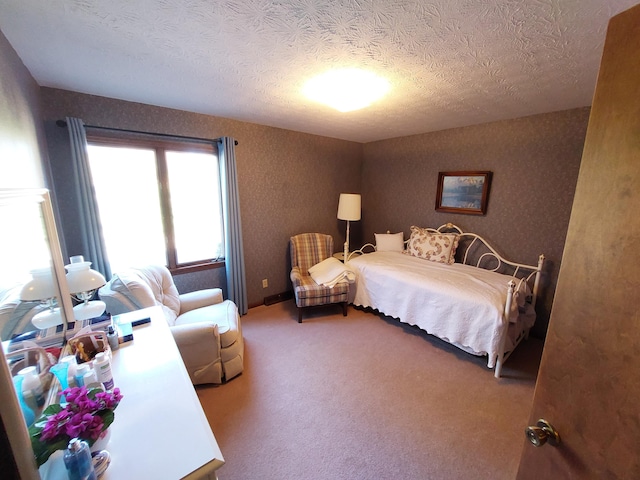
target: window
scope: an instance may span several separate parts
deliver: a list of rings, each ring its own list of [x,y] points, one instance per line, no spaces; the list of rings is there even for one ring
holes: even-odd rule
[[[88,135],[88,148],[89,162],[101,220],[107,253],[112,271],[117,271],[134,265],[163,264],[173,270],[210,265],[221,260],[224,252],[221,199],[217,149],[214,144],[153,140],[126,140]]]

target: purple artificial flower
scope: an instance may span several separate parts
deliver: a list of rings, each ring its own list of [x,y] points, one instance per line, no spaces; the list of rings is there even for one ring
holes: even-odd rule
[[[64,395],[68,403],[72,404],[76,403],[76,399],[81,396],[86,397],[88,392],[85,386],[80,387],[70,387],[62,391],[61,394]]]
[[[64,426],[67,422],[71,414],[68,410],[63,410],[56,414],[55,414],[48,419],[46,424],[42,432],[41,440],[45,441],[54,439],[58,436],[64,431]]]
[[[103,422],[102,418],[98,415],[94,415],[91,413],[76,413],[71,417],[69,421],[65,426],[65,433],[71,438],[77,437],[87,439],[97,439],[101,432],[102,432]]]
[[[42,465],[56,449],[60,448],[60,444],[77,437],[91,442],[98,439],[109,426],[115,416],[108,414],[116,408],[123,397],[117,387],[111,392],[104,392],[93,388],[90,392],[85,386],[68,388],[59,393],[66,399],[66,403],[49,407],[30,429],[32,443],[38,465]]]
[[[115,409],[119,403],[122,398],[122,396],[118,387],[111,392],[100,392],[96,394],[95,399],[99,406],[98,408],[101,410],[108,409]]]

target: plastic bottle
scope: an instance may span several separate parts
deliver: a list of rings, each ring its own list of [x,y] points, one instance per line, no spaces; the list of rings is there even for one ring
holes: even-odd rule
[[[95,369],[98,381],[104,386],[105,390],[112,390],[114,386],[114,382],[112,373],[111,364],[108,356],[103,352],[99,352],[94,359],[94,369]]]
[[[25,378],[21,375],[15,375],[13,379],[14,386],[27,427],[31,426],[35,419],[35,415],[24,399],[22,391],[22,385]]]
[[[89,390],[98,388],[99,389],[104,390],[102,383],[99,382],[97,377],[96,370],[90,369],[83,375],[83,385]]]
[[[112,351],[116,350],[119,348],[119,344],[118,335],[113,326],[114,325],[109,325],[107,331],[107,337],[109,345]]]
[[[17,373],[23,376],[22,393],[27,405],[35,412],[45,404],[45,398],[42,383],[38,374],[35,366],[30,366],[24,368]]]
[[[91,367],[89,363],[85,363],[78,365],[76,369],[75,382],[77,387],[85,386],[84,379],[85,374],[89,372],[91,369]]]
[[[75,355],[69,355],[62,357],[59,361],[59,363],[68,363],[68,370],[67,374],[68,378],[68,383],[69,387],[75,386],[77,385],[76,380],[77,367],[78,367]]]
[[[69,479],[70,480],[97,480],[96,474],[93,465],[90,449],[87,443],[78,438],[74,438],[69,442],[68,447],[64,454],[64,463],[66,467]]]

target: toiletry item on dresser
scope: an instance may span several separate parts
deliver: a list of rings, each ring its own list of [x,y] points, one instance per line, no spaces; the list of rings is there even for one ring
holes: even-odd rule
[[[115,329],[113,325],[109,325],[107,329],[107,337],[109,345],[112,351],[118,349],[119,347],[119,343],[118,334]]]
[[[98,381],[104,386],[105,390],[112,390],[114,386],[114,381],[112,373],[111,364],[109,358],[105,353],[102,352],[97,354],[94,360],[94,368],[96,372]]]
[[[35,366],[30,366],[22,369],[17,373],[24,378],[22,385],[22,393],[25,401],[30,408],[35,412],[40,408],[44,406],[45,401],[45,397],[42,383]]]
[[[33,411],[27,404],[24,398],[22,391],[22,385],[24,380],[23,376],[18,374],[12,378],[17,396],[27,427],[30,427],[33,423],[35,419],[35,415]]]
[[[68,365],[67,375],[68,379],[68,386],[71,387],[76,386],[76,374],[78,365],[77,364],[76,359],[74,355],[66,355],[60,359],[58,363],[67,363]]]
[[[83,379],[83,383],[87,390],[98,389],[104,390],[102,383],[98,380],[96,371],[91,368],[84,374]]]
[[[80,387],[82,386],[86,386],[84,382],[84,377],[86,373],[90,372],[91,368],[91,367],[90,363],[83,363],[78,365],[77,364],[75,380],[76,382],[76,386]]]
[[[67,470],[69,480],[96,480],[97,478],[93,465],[90,449],[87,442],[75,437],[69,442],[68,447],[64,454],[64,463]]]

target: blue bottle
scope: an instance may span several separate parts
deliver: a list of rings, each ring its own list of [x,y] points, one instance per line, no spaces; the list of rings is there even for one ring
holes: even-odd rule
[[[68,447],[64,454],[64,461],[68,474],[69,480],[97,480],[96,474],[93,466],[90,448],[86,442],[78,438],[74,438],[69,442]]]
[[[14,386],[19,403],[26,423],[27,427],[31,426],[35,420],[35,415],[24,399],[22,391],[22,386],[24,378],[22,375],[18,375],[13,378]]]

